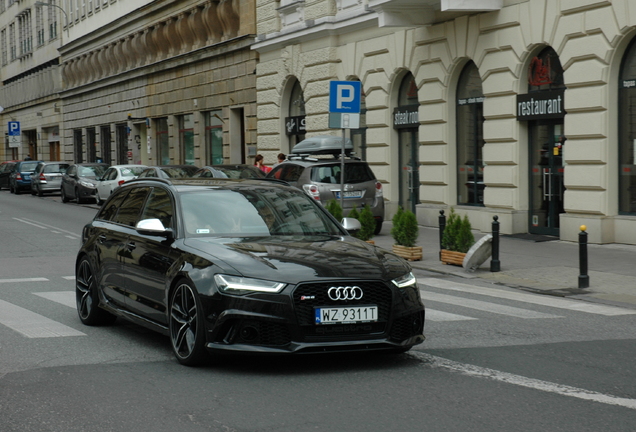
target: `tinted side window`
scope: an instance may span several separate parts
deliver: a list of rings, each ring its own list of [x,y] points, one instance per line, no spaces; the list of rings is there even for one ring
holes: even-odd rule
[[[135,226],[139,218],[142,207],[149,192],[149,188],[144,187],[142,188],[135,188],[127,195],[115,217],[114,222],[133,227]]]
[[[147,202],[141,217],[140,220],[158,218],[166,228],[173,228],[173,216],[174,212],[172,202],[168,193],[165,189],[154,187]]]
[[[360,183],[375,180],[375,176],[367,164],[363,163],[348,163],[345,167],[345,183]],[[312,168],[311,176],[311,180],[315,182],[328,183],[336,184],[341,182],[340,175],[341,167],[339,163],[337,164],[316,166]]]
[[[273,170],[268,176],[278,179],[290,182],[296,182],[300,177],[304,169],[302,166],[297,165],[290,163],[286,163],[280,165]]]
[[[129,191],[125,189],[126,190],[121,190],[117,193],[113,195],[113,198],[108,201],[101,209],[96,218],[97,219],[109,221],[114,221],[114,218],[118,210]]]

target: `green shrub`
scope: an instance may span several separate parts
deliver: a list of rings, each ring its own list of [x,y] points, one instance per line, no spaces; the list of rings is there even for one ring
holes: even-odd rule
[[[396,244],[408,247],[413,247],[419,235],[419,228],[415,214],[409,210],[403,210],[400,206],[397,212],[392,219],[393,225],[391,232]]]
[[[449,215],[447,219],[445,229],[442,238],[442,248],[448,250],[466,253],[474,243],[474,238],[471,225],[467,216],[462,217],[455,213],[454,208],[451,207]]]
[[[342,208],[337,200],[333,199],[332,199],[327,202],[327,204],[325,207],[328,212],[338,221],[341,222],[343,218],[343,212]]]
[[[375,219],[371,210],[369,206],[365,205],[362,209],[359,214],[358,220],[360,220],[361,228],[356,237],[365,241],[372,239],[373,238],[376,225]]]
[[[353,206],[348,215],[349,218],[359,219],[360,214],[357,209],[356,206]]]

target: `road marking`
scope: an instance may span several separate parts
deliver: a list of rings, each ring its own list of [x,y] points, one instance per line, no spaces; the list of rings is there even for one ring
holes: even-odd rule
[[[76,309],[76,298],[75,291],[59,291],[57,292],[38,292],[32,293],[38,296],[55,302]]]
[[[70,280],[75,280],[76,277],[74,276],[63,276],[63,279]]]
[[[70,327],[10,303],[0,300],[0,323],[16,331],[29,338],[44,338],[74,336],[85,336],[85,334]]]
[[[10,283],[29,282],[38,282],[49,281],[49,279],[45,278],[19,278],[17,279],[0,279],[0,283]]]
[[[557,308],[588,313],[609,316],[631,315],[636,314],[636,310],[604,305],[589,303],[583,301],[563,299],[552,296],[547,296],[507,291],[506,290],[483,287],[433,278],[418,278],[418,283],[448,290],[471,293],[493,297],[513,300]]]
[[[477,318],[454,314],[436,310],[427,307],[425,314],[426,321],[440,322],[455,321],[476,320]]]
[[[21,219],[17,218],[13,218],[14,220],[30,225],[37,227],[41,229],[47,229],[47,227],[34,223]]]
[[[455,305],[497,314],[511,316],[518,318],[527,319],[563,318],[561,316],[553,315],[529,310],[476,300],[447,295],[428,291],[420,290],[422,298],[427,300]]]
[[[550,382],[531,378],[468,364],[462,363],[420,352],[415,351],[411,351],[411,354],[425,361],[429,367],[446,369],[466,375],[488,379],[542,391],[585,400],[623,407],[636,410],[636,399],[623,398],[608,394],[600,393],[570,386]]]
[[[72,235],[73,236],[75,236],[72,238],[78,238],[82,237],[74,232],[73,232],[56,227],[42,222],[36,221],[26,218],[24,218],[24,221],[27,221],[32,223],[41,225],[48,228]]]

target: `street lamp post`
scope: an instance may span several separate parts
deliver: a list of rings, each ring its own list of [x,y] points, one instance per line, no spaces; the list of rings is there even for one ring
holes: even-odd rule
[[[54,4],[41,1],[37,1],[33,4],[37,7],[43,7],[41,6],[51,7],[55,7],[61,10],[65,17],[65,26],[67,33],[67,39],[69,39],[70,38],[68,25],[68,16],[64,9],[61,6]]]

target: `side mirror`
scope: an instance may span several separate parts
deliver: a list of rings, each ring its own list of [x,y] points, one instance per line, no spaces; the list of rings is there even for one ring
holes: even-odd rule
[[[152,219],[146,219],[139,221],[135,227],[137,232],[143,235],[156,236],[171,238],[173,237],[173,230],[170,228],[165,228],[162,223],[159,219],[154,218]]]
[[[344,228],[349,232],[349,234],[353,235],[360,231],[361,227],[359,220],[352,218],[344,217],[341,223]]]

